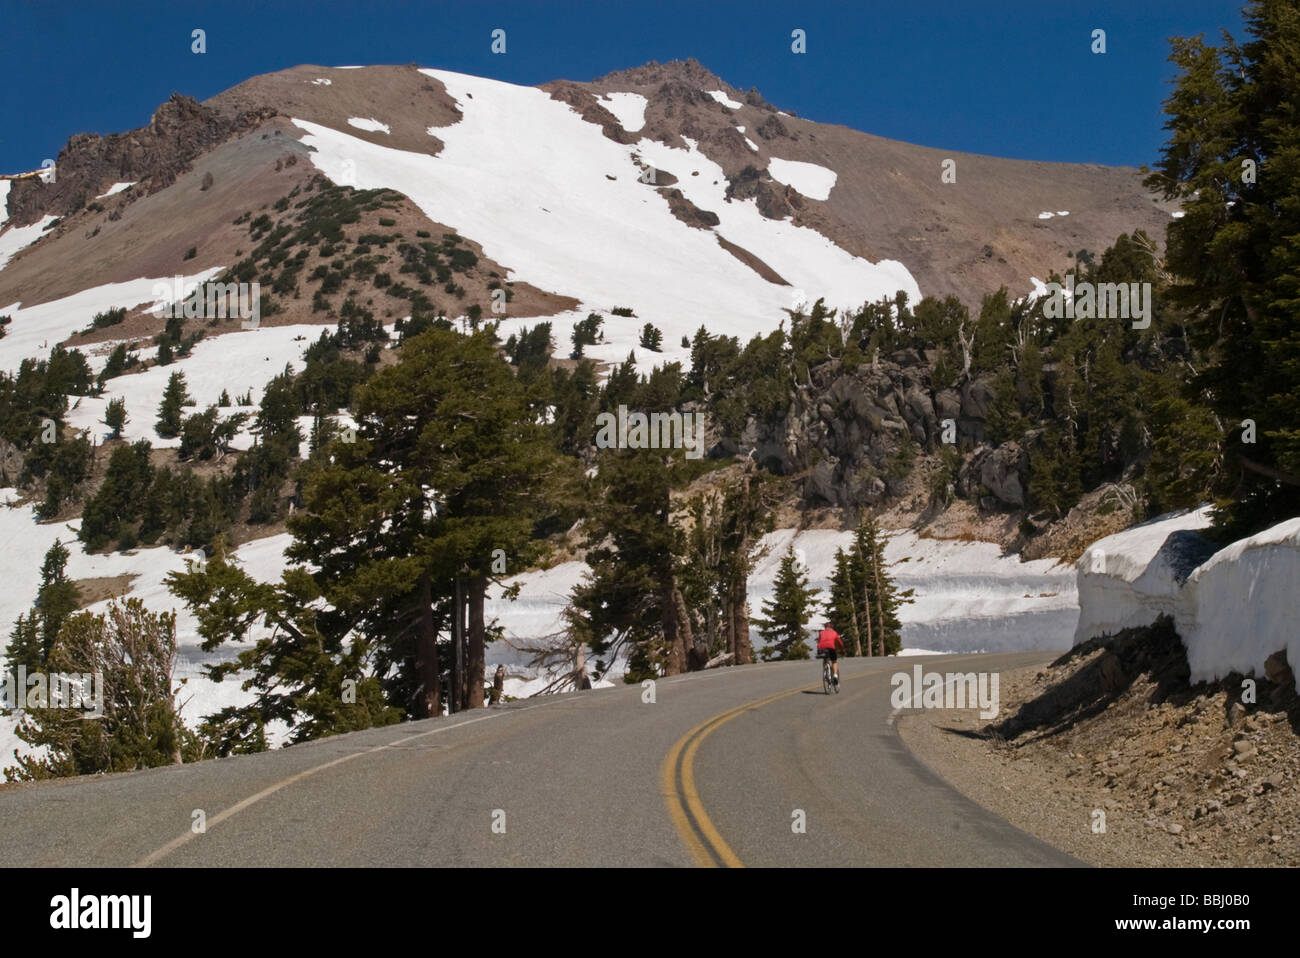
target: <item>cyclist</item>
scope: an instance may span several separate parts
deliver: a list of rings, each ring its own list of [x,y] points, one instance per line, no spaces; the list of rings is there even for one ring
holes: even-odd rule
[[[842,650],[846,649],[840,635],[833,629],[831,622],[826,621],[818,635],[817,656],[829,658],[832,665],[833,676],[835,685],[839,684],[837,647]]]

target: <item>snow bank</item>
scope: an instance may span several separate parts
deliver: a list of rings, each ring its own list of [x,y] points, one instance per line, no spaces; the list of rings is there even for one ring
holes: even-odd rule
[[[0,228],[8,220],[7,207],[7,198],[12,184],[12,180],[0,180]]]
[[[1196,569],[1186,580],[1175,615],[1175,624],[1187,650],[1192,681],[1211,681],[1233,672],[1263,674],[1265,659],[1283,649],[1293,670],[1300,671],[1300,632],[1295,625],[1300,606],[1300,518],[1295,518],[1226,547]]]
[[[743,104],[730,98],[724,91],[718,90],[713,91],[708,91],[709,95],[717,102],[733,110],[740,109]]]
[[[776,181],[792,187],[808,198],[825,201],[836,183],[837,175],[834,171],[820,165],[801,161],[791,161],[772,157],[769,161],[768,171]]]
[[[1194,568],[1208,557],[1213,549],[1195,532],[1211,524],[1209,507],[1198,510],[1163,516],[1097,541],[1081,556],[1076,565],[1080,614],[1074,640],[1076,645],[1096,636],[1153,624],[1160,615],[1174,615],[1182,584]]]
[[[1263,674],[1267,658],[1283,650],[1293,670],[1300,661],[1300,635],[1295,626],[1300,598],[1300,518],[1291,519],[1218,551],[1195,531],[1209,525],[1209,507],[1193,512],[1164,517],[1099,541],[1078,562],[1078,589],[1081,609],[1075,644],[1127,628],[1149,625],[1162,615],[1171,616],[1186,650],[1192,682],[1215,680],[1233,672]]]

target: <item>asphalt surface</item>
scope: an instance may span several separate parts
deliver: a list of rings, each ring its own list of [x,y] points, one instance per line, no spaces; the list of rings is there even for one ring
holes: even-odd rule
[[[967,800],[912,755],[893,727],[890,676],[920,661],[928,671],[993,671],[1049,661],[1047,653],[841,660],[841,694],[824,696],[816,661],[722,669],[658,680],[651,703],[639,685],[571,694],[341,736],[267,753],[139,772],[0,788],[0,866],[676,866],[1076,866],[1080,863]]]

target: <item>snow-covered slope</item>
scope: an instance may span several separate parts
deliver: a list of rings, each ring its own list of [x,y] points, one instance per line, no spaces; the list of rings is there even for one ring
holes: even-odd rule
[[[900,589],[915,589],[915,601],[901,609],[904,651],[966,652],[1069,648],[1078,614],[1073,569],[1051,561],[1021,562],[992,543],[926,539],[904,532],[890,535],[885,551]],[[514,674],[524,673],[531,656],[522,647],[543,645],[563,628],[562,612],[573,589],[586,573],[586,563],[566,562],[546,571],[520,575],[511,581],[521,584],[521,593],[514,602],[503,601],[495,589],[486,611],[503,625],[508,641],[489,648],[489,671],[500,661]],[[763,602],[772,597],[777,568],[787,548],[792,546],[807,568],[809,584],[827,597],[836,549],[849,547],[853,534],[826,530],[794,531],[774,531],[762,541],[768,552],[751,573],[748,592],[752,620],[762,614]],[[529,681],[506,685],[509,694],[526,694],[541,682]],[[756,626],[751,625],[751,640],[757,650],[764,644]],[[619,678],[622,669],[615,667],[610,676]]]
[[[456,124],[429,130],[445,144],[436,156],[395,150],[316,123],[296,119],[316,166],[335,182],[365,188],[390,187],[407,194],[433,221],[449,225],[481,244],[486,255],[512,268],[510,278],[580,300],[582,308],[555,318],[555,340],[565,343],[573,323],[591,311],[606,313],[605,344],[587,350],[594,358],[619,362],[633,349],[646,362],[689,358],[679,342],[706,322],[711,332],[748,338],[775,327],[792,303],[792,288],[827,298],[829,305],[854,307],[904,289],[915,300],[921,292],[905,266],[892,260],[873,263],[847,253],[818,232],[762,216],[753,200],[727,201],[725,172],[688,140],[670,147],[647,139],[631,145],[617,144],[567,105],[537,89],[437,70],[424,71],[444,84],[463,115]],[[636,158],[677,178],[676,187],[696,206],[719,216],[715,231],[688,227],[671,213],[666,198],[644,182]],[[769,282],[718,244],[718,235],[759,257],[791,286]],[[648,321],[665,333],[663,355],[638,350],[639,332]],[[638,126],[637,102],[624,99],[612,103],[626,129]],[[618,306],[633,308],[634,319],[607,315]],[[520,325],[506,322],[503,336]]]
[[[0,505],[0,574],[5,586],[0,591],[0,622],[5,623],[4,643],[7,647],[9,625],[29,611],[39,586],[41,559],[57,538],[70,550],[67,573],[73,579],[130,576],[123,594],[140,599],[152,612],[177,611],[177,649],[173,678],[183,689],[179,697],[186,722],[194,726],[204,716],[230,705],[246,704],[253,696],[242,691],[237,680],[214,683],[202,675],[202,666],[234,658],[237,648],[208,653],[201,650],[195,619],[167,589],[163,581],[170,572],[184,570],[188,557],[164,547],[138,549],[129,553],[88,555],[80,550],[77,538],[80,520],[37,524],[31,505]],[[277,579],[283,564],[283,552],[291,537],[280,535],[248,543],[234,553],[235,559],[253,576],[268,582]],[[0,718],[0,768],[12,762],[14,748],[29,749],[14,736],[16,717]],[[0,488],[0,503],[11,503],[17,491]],[[104,612],[109,599],[86,607],[93,612]],[[283,729],[274,729],[272,738],[282,737]]]
[[[901,609],[903,648],[943,652],[1011,651],[1029,649],[1068,649],[1078,616],[1073,569],[1048,559],[1022,563],[1017,556],[1006,556],[994,543],[920,538],[910,531],[890,534],[885,553],[899,589],[914,589],[914,601]],[[749,583],[751,615],[761,615],[762,602],[771,597],[777,567],[787,547],[792,546],[808,568],[809,584],[827,598],[836,549],[850,546],[851,532],[780,530],[764,538],[769,554],[757,564]],[[754,643],[762,642],[755,630]]]

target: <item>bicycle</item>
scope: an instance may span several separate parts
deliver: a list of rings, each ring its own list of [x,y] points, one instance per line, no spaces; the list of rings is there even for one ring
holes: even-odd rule
[[[824,694],[832,694],[830,690],[834,689],[834,694],[838,694],[839,690],[838,684],[835,680],[829,656],[819,652],[817,656],[823,660],[823,670],[822,674]]]

